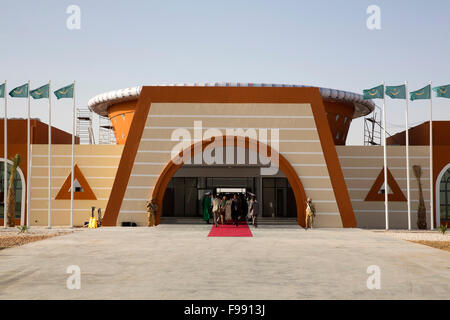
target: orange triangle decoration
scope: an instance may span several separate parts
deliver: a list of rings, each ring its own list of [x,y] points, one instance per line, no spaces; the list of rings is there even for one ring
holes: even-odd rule
[[[403,193],[389,169],[387,169],[387,184],[388,182],[387,192],[391,191],[388,195],[388,200],[391,201],[407,201],[407,200]],[[385,197],[384,193],[379,192],[384,183],[384,168],[383,168],[377,178],[365,199],[365,201],[385,201]]]
[[[75,173],[74,178],[74,188],[78,185],[81,187],[81,191],[74,191],[74,200],[97,200],[96,196],[90,187],[86,179],[77,165],[75,163],[74,169]],[[58,200],[71,200],[71,174],[69,174],[60,190],[54,199]]]

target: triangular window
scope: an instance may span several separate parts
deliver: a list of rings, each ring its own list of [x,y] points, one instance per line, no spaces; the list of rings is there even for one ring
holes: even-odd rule
[[[97,199],[89,184],[81,171],[77,165],[75,165],[74,168],[75,173],[74,178],[74,199],[79,200],[97,200]],[[57,200],[67,200],[71,199],[71,174],[69,174],[61,188],[55,198]]]
[[[385,193],[384,169],[382,169],[371,188],[364,201],[385,201]],[[387,171],[388,193],[388,200],[391,201],[407,201],[407,200],[395,179],[391,173],[389,169]]]

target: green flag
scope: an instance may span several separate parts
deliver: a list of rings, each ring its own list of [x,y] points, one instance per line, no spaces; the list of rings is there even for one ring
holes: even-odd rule
[[[431,95],[431,87],[432,86],[428,85],[427,86],[423,88],[416,91],[410,93],[410,98],[412,101],[420,99],[430,99]]]
[[[49,96],[49,85],[47,84],[45,85],[40,87],[34,90],[30,91],[30,95],[35,99],[48,98]]]
[[[436,92],[436,96],[439,97],[446,98],[450,98],[450,85],[443,85],[445,86],[441,86],[433,88],[433,92],[434,90]]]
[[[57,99],[66,98],[73,98],[74,84],[72,84],[65,87],[59,89],[54,92],[54,93],[57,98]]]
[[[372,99],[380,98],[384,98],[384,86],[382,85],[369,89],[367,89],[363,90],[363,97],[365,100]]]
[[[4,83],[0,85],[0,98],[4,98],[5,94],[5,83]]]
[[[10,91],[9,94],[11,97],[22,98],[27,98],[28,96],[28,84],[24,84],[24,85],[17,87]]]
[[[406,87],[405,85],[402,85],[398,86],[386,86],[386,95],[387,95],[393,99],[406,99]]]

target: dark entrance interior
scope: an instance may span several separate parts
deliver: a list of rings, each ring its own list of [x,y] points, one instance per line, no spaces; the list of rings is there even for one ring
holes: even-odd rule
[[[244,192],[256,194],[258,199],[262,203],[260,215],[264,218],[297,218],[297,212],[294,194],[290,185],[287,179],[283,177],[270,178],[262,177],[173,177],[167,187],[164,195],[162,213],[162,217],[171,217],[202,218],[202,202],[205,194],[209,193],[216,194],[219,190],[223,193],[229,191],[230,194]]]
[[[263,190],[263,209],[262,216],[265,217],[279,218],[286,217],[297,217],[297,212],[295,198],[294,194],[290,185],[286,178],[262,178]]]

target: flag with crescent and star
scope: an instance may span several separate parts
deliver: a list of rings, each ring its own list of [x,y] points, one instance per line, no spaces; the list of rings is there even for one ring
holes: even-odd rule
[[[405,85],[402,85],[398,86],[386,86],[386,95],[387,95],[393,99],[406,99],[406,87]]]
[[[423,88],[410,93],[410,98],[412,101],[420,99],[430,99],[431,97],[431,87],[432,86],[428,85],[427,86]]]
[[[24,85],[17,87],[13,89],[9,92],[9,95],[14,98],[27,98],[28,96],[28,84],[24,84]]]
[[[384,98],[384,86],[382,85],[369,89],[367,89],[363,90],[363,98],[366,100],[371,99]]]
[[[66,86],[55,91],[54,90],[55,97],[56,95],[57,99],[66,98],[73,98],[74,84],[73,84]]]
[[[450,85],[443,85],[445,86],[441,86],[433,88],[433,92],[434,90],[436,93],[436,97],[446,98],[450,98]]]
[[[49,85],[47,84],[45,85],[40,87],[34,90],[30,91],[30,95],[35,99],[49,98]]]

